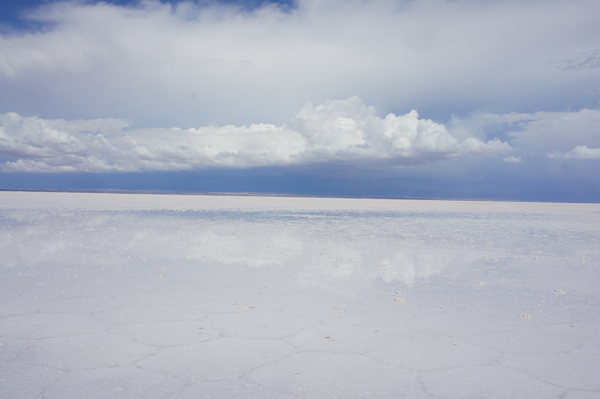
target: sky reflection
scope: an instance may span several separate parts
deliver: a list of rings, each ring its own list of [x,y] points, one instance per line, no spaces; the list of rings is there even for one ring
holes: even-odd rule
[[[26,265],[38,267],[43,264],[58,263],[72,267],[97,267],[117,271],[132,267],[145,270],[148,278],[153,278],[172,267],[200,270],[208,265],[235,268],[239,270],[263,268],[282,268],[305,286],[344,291],[367,286],[374,280],[402,283],[411,286],[418,279],[435,275],[456,259],[456,250],[442,239],[433,241],[433,236],[416,232],[421,229],[421,215],[414,213],[351,212],[347,213],[225,212],[83,212],[79,211],[38,213],[34,212],[15,211],[5,213],[2,222],[4,228],[11,230],[0,244],[5,255],[4,266],[11,267]]]

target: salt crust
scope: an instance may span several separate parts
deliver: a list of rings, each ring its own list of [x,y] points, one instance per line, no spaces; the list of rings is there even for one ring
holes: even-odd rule
[[[574,204],[391,200],[278,197],[11,192],[0,192],[0,397],[87,398],[332,398],[482,398],[583,398],[600,396],[598,352],[600,260],[600,204]]]

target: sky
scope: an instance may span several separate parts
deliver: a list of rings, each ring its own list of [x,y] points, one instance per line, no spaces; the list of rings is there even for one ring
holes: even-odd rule
[[[162,190],[180,192],[248,192],[332,196],[441,198],[577,202],[600,202],[600,8],[596,0],[409,0],[185,1],[4,1],[0,6],[0,188],[131,190]]]

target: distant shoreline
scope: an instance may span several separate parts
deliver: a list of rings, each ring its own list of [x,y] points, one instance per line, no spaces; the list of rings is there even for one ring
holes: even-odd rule
[[[162,190],[132,190],[110,189],[39,189],[17,188],[0,188],[0,191],[23,192],[54,192],[77,193],[102,193],[125,194],[146,194],[169,195],[199,195],[222,196],[247,196],[270,197],[287,197],[310,198],[328,198],[361,199],[397,199],[420,200],[435,200],[478,201],[488,201],[488,199],[471,199],[449,198],[416,197],[384,196],[342,196],[328,195],[280,193],[264,192],[214,192],[192,191]]]
[[[566,202],[544,201],[537,200],[533,201],[509,199],[479,198],[480,199],[466,198],[419,197],[401,196],[338,196],[332,195],[300,194],[261,192],[213,192],[191,191],[163,190],[132,190],[110,189],[44,189],[14,188],[0,188],[0,192],[33,192],[66,193],[131,194],[176,195],[226,196],[268,197],[297,198],[318,198],[361,199],[378,199],[401,200],[445,201],[467,201],[504,202],[555,203],[583,203],[596,204],[596,202]]]

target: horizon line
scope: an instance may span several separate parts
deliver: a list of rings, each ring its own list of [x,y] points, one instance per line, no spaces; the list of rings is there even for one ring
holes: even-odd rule
[[[192,195],[215,196],[237,196],[260,197],[319,198],[346,199],[377,199],[400,200],[441,201],[458,201],[481,202],[544,203],[571,204],[581,203],[584,204],[599,204],[600,202],[565,202],[547,201],[539,200],[533,201],[509,199],[499,199],[485,198],[481,199],[467,198],[422,197],[404,196],[367,195],[367,196],[299,194],[270,192],[222,192],[200,191],[170,190],[134,190],[112,189],[48,189],[26,188],[0,188],[0,192],[36,192],[65,193],[128,194],[172,195]]]

